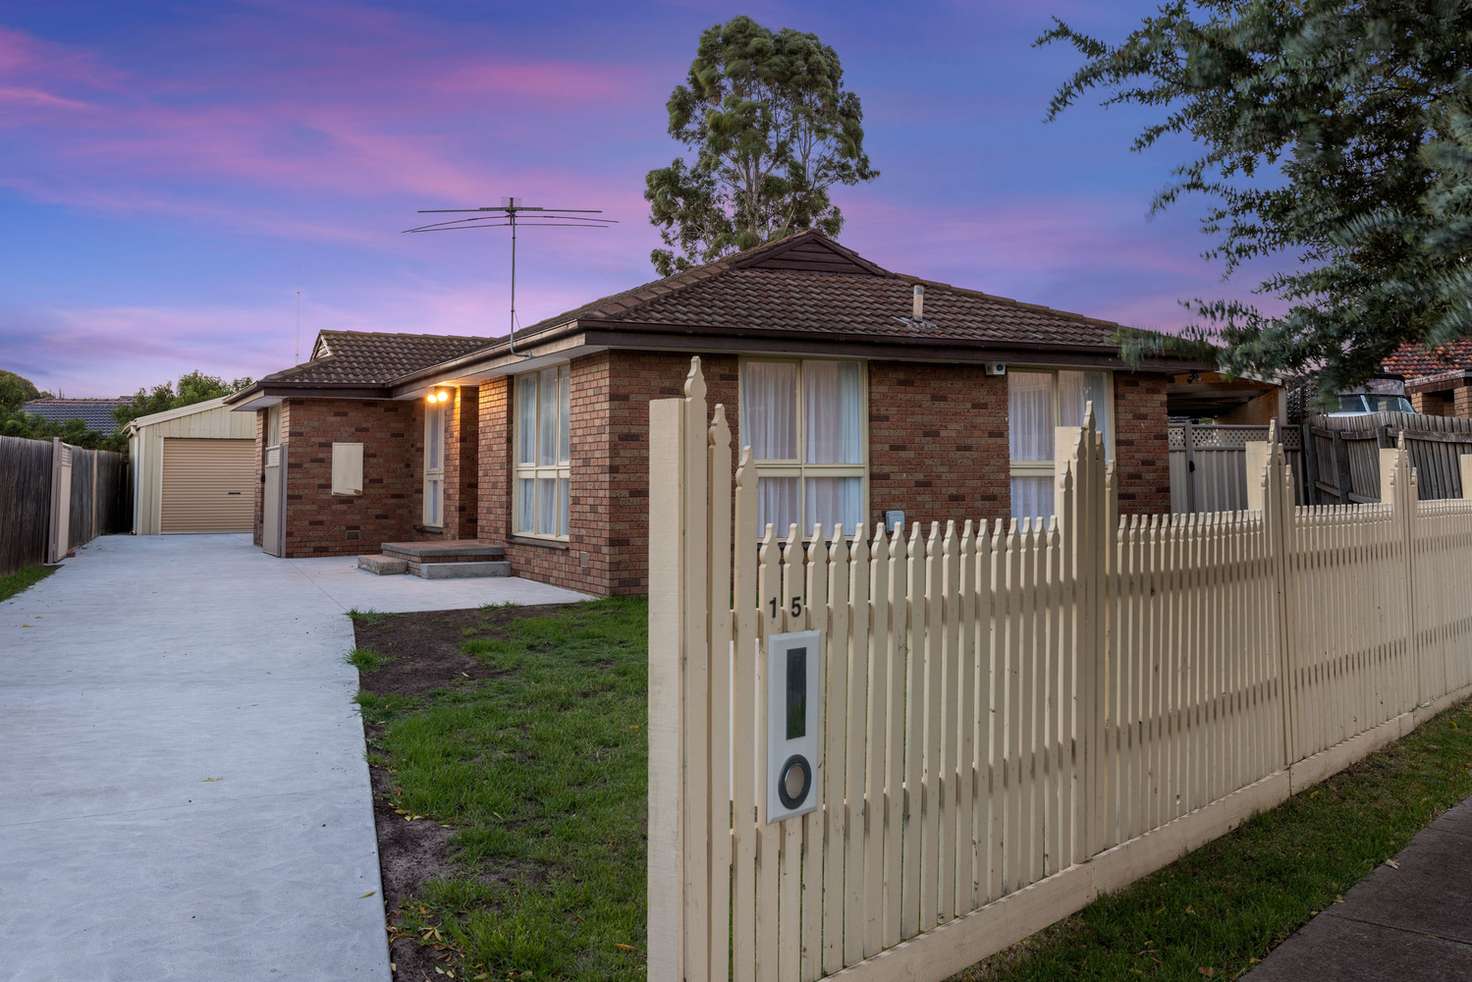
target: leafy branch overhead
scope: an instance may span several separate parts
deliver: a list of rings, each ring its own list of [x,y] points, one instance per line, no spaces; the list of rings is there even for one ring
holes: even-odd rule
[[[1193,193],[1210,201],[1200,226],[1217,241],[1206,253],[1231,273],[1250,260],[1288,256],[1289,270],[1263,278],[1254,291],[1277,301],[1285,313],[1269,316],[1252,304],[1228,300],[1193,300],[1199,328],[1225,344],[1224,368],[1278,374],[1320,371],[1327,391],[1363,380],[1403,343],[1437,343],[1472,334],[1472,276],[1465,267],[1472,244],[1472,97],[1472,4],[1442,0],[1220,0],[1202,3],[1173,0],[1114,46],[1058,21],[1037,42],[1071,44],[1086,61],[1055,93],[1047,117],[1055,118],[1092,90],[1104,92],[1104,105],[1135,104],[1157,114],[1134,138],[1136,152],[1186,136],[1200,152],[1174,169],[1174,180],[1153,199],[1158,211]]]
[[[703,31],[685,83],[675,88],[668,102],[669,132],[691,155],[647,173],[645,196],[651,206],[651,218],[667,248],[653,250],[650,258],[661,276],[803,229],[816,228],[832,236],[841,230],[844,218],[828,192],[836,184],[852,185],[878,177],[863,149],[862,111],[858,95],[844,89],[842,68],[837,53],[812,34],[786,29],[773,32],[745,16]]]

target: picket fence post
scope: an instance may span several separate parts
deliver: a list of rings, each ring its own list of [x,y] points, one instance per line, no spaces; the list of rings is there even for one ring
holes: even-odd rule
[[[1291,563],[1296,507],[1291,477],[1282,448],[1276,421],[1269,423],[1268,440],[1246,442],[1247,508],[1261,514],[1267,554],[1274,583],[1274,604],[1267,616],[1272,620],[1276,641],[1281,737],[1281,762],[1285,768],[1298,760],[1296,692],[1297,638],[1292,594]]]
[[[693,358],[682,397],[650,402],[650,491],[648,640],[649,814],[647,957],[650,980],[708,980],[712,946],[712,870],[725,854],[726,842],[716,845],[711,829],[725,821],[727,783],[711,772],[711,649],[709,645],[712,525],[709,493],[712,440],[721,446],[724,414],[707,430],[705,385],[698,358]],[[729,502],[729,430],[724,432],[725,470],[717,469],[717,479],[726,482]],[[716,546],[729,549],[729,533],[715,537]],[[717,913],[724,924],[725,907]]]
[[[1105,579],[1113,564],[1105,558],[1115,542],[1109,522],[1114,511],[1109,477],[1105,472],[1102,444],[1091,403],[1086,408],[1082,427],[1055,427],[1055,504],[1065,565],[1074,584],[1075,620],[1073,636],[1076,667],[1075,712],[1078,762],[1075,778],[1079,785],[1075,801],[1075,832],[1082,857],[1091,857],[1104,849],[1107,790],[1105,778],[1105,733],[1108,678],[1105,606]]]
[[[1416,557],[1415,515],[1418,496],[1417,481],[1402,434],[1394,447],[1379,449],[1380,502],[1391,504],[1393,521],[1401,541],[1403,574],[1401,578],[1406,616],[1406,635],[1407,653],[1415,665],[1417,705],[1422,705],[1434,700],[1441,692],[1428,692],[1417,624],[1415,577]]]

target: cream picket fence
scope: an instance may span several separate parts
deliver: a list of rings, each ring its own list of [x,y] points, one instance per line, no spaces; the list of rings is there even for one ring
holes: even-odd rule
[[[1057,517],[1046,522],[966,520],[904,531],[756,529],[756,477],[745,452],[733,475],[732,436],[721,405],[709,416],[697,358],[681,398],[651,403],[648,955],[651,980],[942,979],[1172,860],[1410,730],[1472,687],[1472,615],[1460,577],[1472,562],[1472,500],[1419,502],[1405,447],[1381,450],[1381,504],[1299,507],[1277,435],[1249,446],[1247,511],[1120,517],[1094,421],[1057,431]],[[762,796],[767,731],[761,654],[771,634],[812,629],[824,636],[817,811],[768,824]],[[1462,458],[1464,488],[1472,488],[1472,457]]]

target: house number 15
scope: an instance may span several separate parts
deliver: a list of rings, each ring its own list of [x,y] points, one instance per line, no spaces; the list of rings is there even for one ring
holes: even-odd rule
[[[801,616],[802,612],[802,601],[801,597],[793,597],[791,603],[790,612],[793,617]],[[776,618],[779,612],[779,604],[778,599],[774,596],[770,600],[771,617]]]

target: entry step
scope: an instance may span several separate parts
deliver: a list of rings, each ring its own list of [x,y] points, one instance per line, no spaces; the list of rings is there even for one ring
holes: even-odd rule
[[[381,553],[387,556],[402,559],[412,563],[469,563],[505,560],[505,550],[500,546],[483,543],[476,540],[429,540],[431,541],[386,543],[380,546]]]
[[[470,578],[481,577],[506,577],[511,575],[511,565],[509,561],[501,560],[489,560],[485,561],[465,561],[408,563],[408,572],[426,579]]]
[[[408,560],[381,554],[375,555],[361,555],[357,557],[357,568],[379,575],[404,574],[408,569]]]

